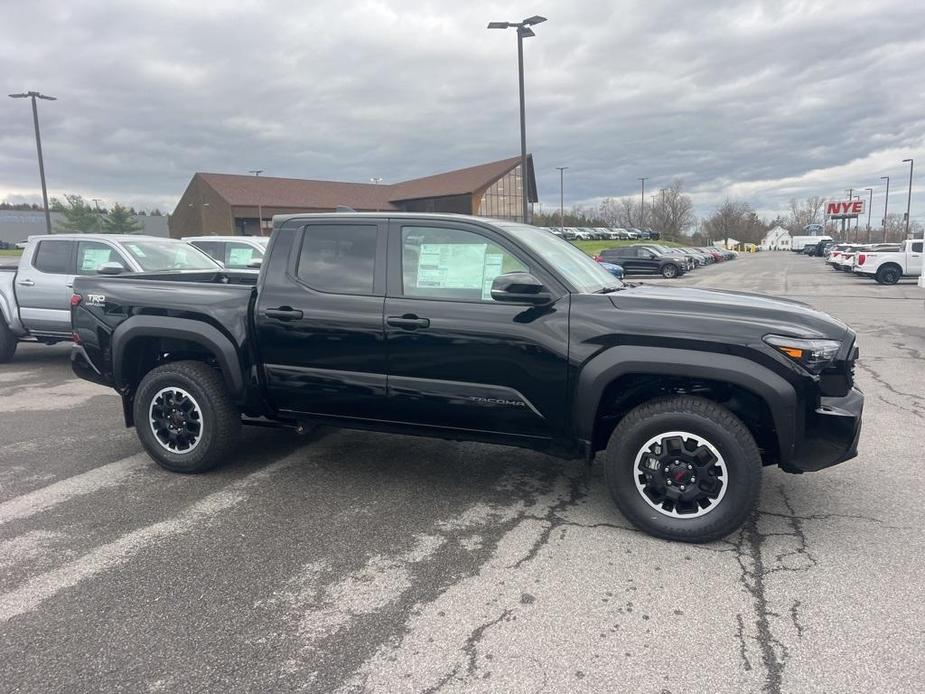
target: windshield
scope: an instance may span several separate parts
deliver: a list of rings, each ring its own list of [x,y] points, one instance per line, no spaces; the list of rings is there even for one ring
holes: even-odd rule
[[[565,240],[537,227],[520,224],[498,224],[519,242],[526,246],[544,260],[549,266],[555,268],[579,293],[593,293],[618,289],[625,286],[599,264],[578,248]]]
[[[148,240],[128,241],[121,244],[141,267],[145,271],[184,270],[215,270],[221,268],[211,258],[188,243],[166,239],[162,240]]]

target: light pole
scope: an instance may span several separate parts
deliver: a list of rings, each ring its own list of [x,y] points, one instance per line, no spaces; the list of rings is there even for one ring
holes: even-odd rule
[[[520,118],[521,154],[522,211],[524,224],[529,223],[528,214],[528,177],[526,145],[525,107],[524,84],[523,51],[523,39],[536,36],[531,27],[540,23],[547,21],[544,17],[537,15],[525,19],[518,23],[493,21],[488,24],[488,29],[498,29],[517,28],[518,63]]]
[[[888,204],[890,181],[890,176],[884,176],[879,178],[882,180],[886,180],[886,189],[884,207],[884,214],[882,222],[882,227],[883,233],[882,242],[886,242],[887,217],[888,215]]]
[[[555,167],[560,173],[560,231],[564,229],[564,171],[570,167],[564,166],[560,167]]]
[[[903,163],[909,163],[910,165],[908,194],[907,201],[907,207],[905,221],[905,232],[906,238],[910,238],[910,222],[911,200],[913,173],[914,162],[912,158],[902,160]]]
[[[645,228],[645,204],[644,200],[645,196],[645,181],[648,180],[648,177],[640,177],[639,179],[641,182],[641,217],[640,228]]]
[[[100,199],[95,198],[91,200],[94,202],[97,214],[98,230],[102,233],[101,217],[101,213],[99,205]]]
[[[31,91],[23,93],[15,94],[10,94],[9,97],[14,98],[31,98],[36,142],[41,183],[46,224],[46,233],[51,234],[52,232],[43,159],[37,110],[36,99],[52,100],[57,100],[56,97],[45,95],[35,91]]]
[[[258,236],[263,236],[262,215],[262,206],[260,201],[259,192],[258,193]],[[254,174],[257,178],[263,171],[263,170],[255,169],[248,172]]]
[[[873,187],[866,187],[865,190],[869,192],[868,214],[867,227],[867,243],[870,243],[871,239],[871,217],[872,209]]]

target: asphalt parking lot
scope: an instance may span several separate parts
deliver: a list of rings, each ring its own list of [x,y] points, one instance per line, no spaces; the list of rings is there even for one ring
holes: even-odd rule
[[[0,687],[7,692],[184,691],[562,692],[567,691],[692,692],[911,691],[925,674],[925,610],[918,594],[925,581],[925,475],[919,470],[925,423],[925,292],[910,281],[888,287],[824,268],[821,260],[784,253],[765,253],[696,271],[670,284],[764,292],[805,300],[851,324],[859,334],[858,384],[868,396],[859,458],[821,473],[797,476],[766,468],[759,511],[739,533],[711,546],[689,546],[656,540],[631,529],[607,497],[599,468],[501,447],[330,430],[308,439],[269,430],[246,430],[238,457],[216,472],[191,478],[162,471],[142,453],[133,431],[122,428],[119,400],[109,391],[71,377],[65,347],[22,346],[14,362],[0,367]]]

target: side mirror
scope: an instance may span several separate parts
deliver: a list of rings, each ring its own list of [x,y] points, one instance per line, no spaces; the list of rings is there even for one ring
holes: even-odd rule
[[[262,258],[252,258],[247,264],[247,268],[252,269],[260,269],[262,265]]]
[[[499,302],[538,305],[547,304],[551,302],[553,298],[538,279],[526,272],[512,272],[496,276],[492,283],[491,292],[492,299]]]
[[[117,275],[126,271],[125,267],[121,263],[112,261],[101,264],[97,269],[96,272],[103,275]]]

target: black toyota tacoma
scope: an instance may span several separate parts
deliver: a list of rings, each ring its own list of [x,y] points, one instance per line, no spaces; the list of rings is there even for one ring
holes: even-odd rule
[[[233,456],[242,423],[305,429],[318,424],[519,446],[567,458],[602,458],[607,486],[621,512],[639,528],[662,538],[698,542],[724,537],[745,521],[758,500],[762,466],[775,465],[792,474],[818,470],[855,457],[864,396],[854,387],[855,333],[842,323],[802,303],[754,294],[673,287],[624,285],[572,245],[545,230],[521,224],[454,215],[341,213],[278,217],[259,276],[223,270],[76,277],[72,304],[73,368],[80,377],[115,388],[122,397],[125,424],[134,426],[145,449],[163,467],[179,472],[201,472]]]

